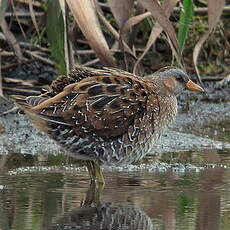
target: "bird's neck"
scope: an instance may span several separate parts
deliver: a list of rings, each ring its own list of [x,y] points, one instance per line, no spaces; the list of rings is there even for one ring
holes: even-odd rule
[[[153,92],[151,93],[164,97],[174,97],[174,95],[170,89],[166,87],[162,81],[154,80],[156,79],[150,79],[152,80],[148,80],[148,84],[150,87],[151,89],[149,90]]]
[[[158,99],[159,99],[159,103],[160,107],[158,119],[160,119],[160,121],[156,123],[160,124],[161,127],[159,127],[162,131],[175,119],[177,112],[178,107],[177,102],[177,100],[175,96],[159,96]]]

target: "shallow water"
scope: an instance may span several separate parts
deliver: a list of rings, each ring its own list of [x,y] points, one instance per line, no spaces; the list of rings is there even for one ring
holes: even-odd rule
[[[5,162],[5,166],[2,170],[0,177],[0,229],[7,230],[68,229],[120,229],[124,230],[175,229],[225,230],[230,229],[230,161],[229,151],[207,150],[203,152],[189,152],[168,154],[156,163],[155,158],[149,157],[139,164],[125,168],[103,169],[106,182],[104,189],[88,184],[88,175],[84,168],[73,165],[53,167],[52,164],[62,161],[58,157],[34,159],[30,156],[11,155]],[[16,168],[23,165],[24,167]]]

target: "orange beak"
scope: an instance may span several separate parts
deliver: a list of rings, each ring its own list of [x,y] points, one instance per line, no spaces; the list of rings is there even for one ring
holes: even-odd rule
[[[195,83],[191,80],[189,80],[186,84],[186,88],[191,91],[200,91],[204,92],[204,89],[200,86]]]

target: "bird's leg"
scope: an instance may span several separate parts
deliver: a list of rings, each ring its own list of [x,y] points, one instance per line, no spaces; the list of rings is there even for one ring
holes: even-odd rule
[[[95,179],[96,179],[98,183],[103,185],[105,184],[104,177],[101,170],[99,163],[94,161],[93,163],[94,171]]]
[[[92,161],[93,160],[88,160],[87,159],[86,164],[89,174],[91,182],[91,183],[95,183],[96,182],[103,185],[105,183],[103,175],[99,165],[98,162]]]
[[[94,179],[95,181],[93,173],[94,170],[92,165],[92,161],[88,160],[84,161],[86,162],[86,165],[90,178],[91,183]]]

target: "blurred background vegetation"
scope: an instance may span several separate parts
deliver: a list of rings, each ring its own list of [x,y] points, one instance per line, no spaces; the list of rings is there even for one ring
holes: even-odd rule
[[[196,73],[202,76],[228,76],[230,63],[230,30],[229,26],[230,10],[230,0],[165,0],[160,2],[152,0],[45,0],[0,0],[0,40],[1,44],[0,53],[0,63],[1,71],[5,73],[9,69],[35,60],[49,66],[56,67],[58,74],[66,74],[76,64],[95,67],[110,66],[121,68],[141,75],[145,75],[154,71],[163,66],[174,64],[186,69],[190,73]],[[3,82],[13,81],[6,74],[2,74]],[[0,83],[0,94],[2,91],[2,84]]]

